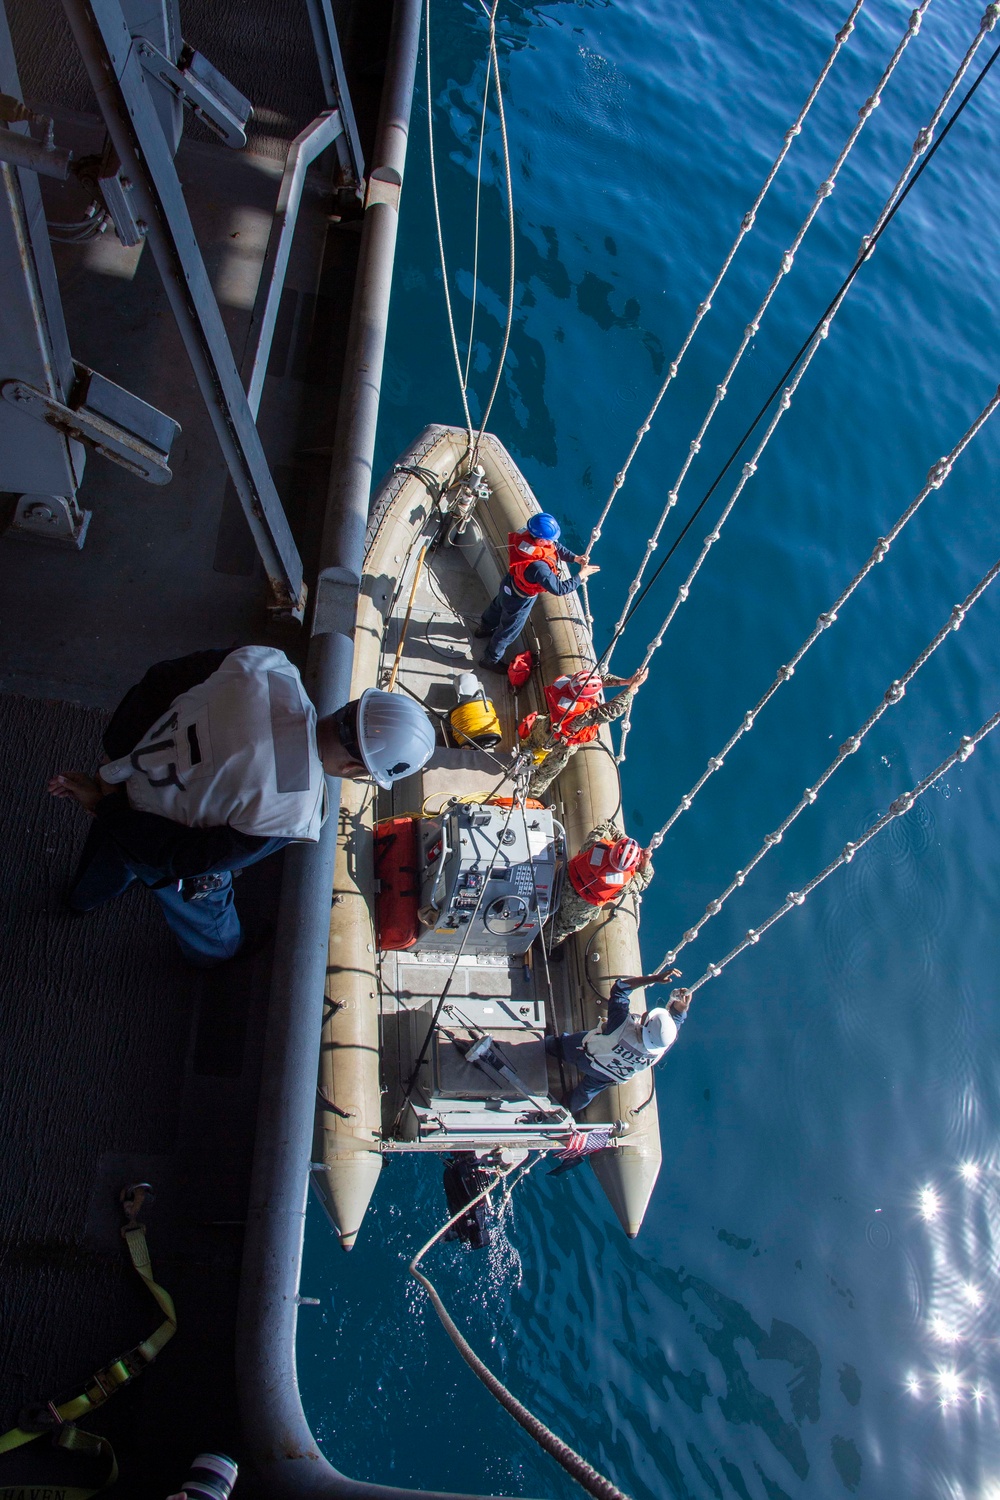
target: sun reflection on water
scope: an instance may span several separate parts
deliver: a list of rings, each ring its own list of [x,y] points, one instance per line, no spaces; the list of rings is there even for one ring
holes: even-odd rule
[[[928,1290],[924,1310],[924,1327],[927,1337],[926,1363],[923,1368],[911,1368],[902,1375],[902,1385],[909,1398],[949,1413],[959,1408],[982,1421],[996,1422],[1000,1411],[1000,1319],[992,1293],[1000,1266],[1000,1164],[1000,1160],[959,1161],[951,1174],[918,1187],[913,1201],[917,1219],[925,1234],[929,1263]],[[1000,1488],[982,1490],[976,1500],[1000,1500]]]

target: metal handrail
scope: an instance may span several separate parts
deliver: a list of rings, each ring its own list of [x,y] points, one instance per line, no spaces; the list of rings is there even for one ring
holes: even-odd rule
[[[294,140],[288,150],[273,220],[263,262],[248,335],[248,353],[244,361],[244,379],[249,407],[255,421],[258,415],[262,392],[308,168],[319,155],[337,140],[344,130],[340,110],[334,109],[318,116]]]

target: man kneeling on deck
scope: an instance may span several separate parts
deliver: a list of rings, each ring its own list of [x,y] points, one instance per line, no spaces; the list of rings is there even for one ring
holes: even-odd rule
[[[61,772],[48,782],[51,795],[76,800],[94,819],[67,899],[71,910],[84,914],[119,896],[137,880],[151,889],[186,960],[197,967],[210,968],[260,945],[260,936],[248,944],[233,903],[232,874],[294,841],[316,843],[327,814],[325,776],[373,780],[383,788],[421,768],[433,752],[436,733],[425,711],[411,699],[373,689],[319,721],[296,668],[280,650],[252,645],[234,650],[209,650],[153,666],[118,706],[104,735],[104,761],[95,777],[76,771]]]
[[[544,1042],[547,1053],[577,1068],[581,1078],[567,1099],[566,1107],[577,1116],[595,1097],[613,1084],[625,1082],[638,1072],[656,1064],[672,1046],[690,1005],[690,995],[682,990],[663,1007],[636,1014],[630,1013],[629,1002],[632,989],[667,982],[681,974],[679,969],[656,974],[618,979],[610,992],[607,1021],[588,1031],[549,1037]]]
[[[597,825],[587,837],[580,852],[570,859],[566,872],[567,878],[553,925],[551,947],[555,948],[571,935],[585,927],[595,918],[602,907],[619,898],[631,883],[641,892],[653,877],[651,855],[633,839],[624,835],[615,822],[608,820]]]
[[[586,669],[569,676],[562,675],[544,689],[549,714],[531,712],[519,723],[518,734],[524,749],[532,754],[535,762],[527,788],[527,796],[539,799],[565,767],[578,748],[597,739],[600,725],[617,719],[624,715],[631,704],[635,691],[647,680],[648,668],[626,679],[607,672]],[[617,686],[626,689],[607,702],[603,701],[603,688]]]

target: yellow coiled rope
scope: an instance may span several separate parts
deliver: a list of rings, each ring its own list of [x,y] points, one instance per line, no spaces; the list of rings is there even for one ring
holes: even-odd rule
[[[477,699],[457,706],[450,712],[449,719],[457,744],[474,743],[489,748],[500,742],[502,735],[501,725],[493,703],[488,700]]]

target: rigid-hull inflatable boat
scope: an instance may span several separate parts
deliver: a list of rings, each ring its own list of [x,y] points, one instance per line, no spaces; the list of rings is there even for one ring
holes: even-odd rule
[[[373,501],[356,622],[352,697],[373,685],[413,694],[440,724],[439,746],[424,769],[384,791],[362,783],[342,783],[312,1181],[346,1249],[353,1245],[387,1152],[473,1153],[486,1164],[511,1160],[514,1152],[563,1150],[577,1127],[560,1103],[576,1075],[545,1054],[544,1036],[590,1028],[602,1020],[613,978],[641,972],[635,897],[605,909],[551,958],[543,951],[567,861],[597,823],[621,814],[618,776],[606,730],[576,753],[545,795],[547,805],[525,803],[505,776],[518,748],[517,723],[532,710],[545,711],[544,684],[594,663],[593,643],[577,593],[537,598],[522,645],[535,653],[536,669],[516,696],[505,677],[475,672],[482,645],[472,634],[507,570],[508,533],[521,531],[539,506],[513,461],[495,437],[483,435],[471,474],[465,431],[429,427],[399,461]],[[647,1071],[597,1097],[580,1119],[581,1128],[615,1122],[614,1142],[589,1158],[626,1233],[638,1232],[662,1159],[652,1073]]]

